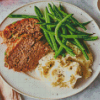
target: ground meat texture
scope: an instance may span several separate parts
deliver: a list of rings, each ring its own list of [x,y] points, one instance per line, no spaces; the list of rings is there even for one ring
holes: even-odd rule
[[[36,19],[30,18],[26,18],[28,19],[23,19],[19,21],[16,22],[16,23],[8,25],[2,32],[2,37],[4,41],[4,43],[9,43],[10,41],[10,43],[14,41],[16,41],[14,40],[24,34],[35,34],[35,33],[40,31],[40,27],[39,26],[41,25],[37,24],[34,24],[40,22]]]
[[[42,38],[34,38],[36,37],[31,35],[27,35],[21,39],[20,42],[18,42],[16,46],[11,50],[10,51],[10,52],[6,54],[9,54],[5,56],[5,66],[9,68],[10,69],[12,69],[19,72],[21,71],[24,72],[30,71],[35,68],[36,68],[37,65],[39,60],[46,54],[49,52],[50,48],[48,45],[48,43],[42,40],[40,39]]]

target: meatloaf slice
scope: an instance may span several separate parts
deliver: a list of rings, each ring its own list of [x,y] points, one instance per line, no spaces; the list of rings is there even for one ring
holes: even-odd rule
[[[4,41],[2,42],[6,43],[10,43],[14,41],[15,41],[16,38],[20,37],[20,35],[27,34],[36,34],[34,33],[40,31],[40,29],[39,24],[34,24],[40,22],[36,19],[32,18],[26,18],[28,19],[23,19],[19,21],[16,22],[16,23],[8,25],[2,32],[1,34],[3,35],[1,35]]]
[[[7,55],[5,57],[5,66],[9,68],[10,69],[12,69],[19,72],[20,71],[25,72],[30,71],[35,68],[36,68],[37,65],[39,60],[40,59],[46,54],[49,52],[50,48],[47,42],[44,41],[39,39],[35,39],[32,35],[27,35],[23,37],[20,41],[21,42],[18,42],[16,46],[9,51],[5,51],[8,53],[6,53]]]

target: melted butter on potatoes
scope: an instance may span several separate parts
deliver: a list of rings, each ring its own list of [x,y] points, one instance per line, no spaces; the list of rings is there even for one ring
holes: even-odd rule
[[[89,60],[86,60],[84,56],[80,50],[74,45],[70,44],[70,49],[71,47],[76,55],[77,56],[73,57],[66,53],[66,56],[64,57],[59,56],[57,59],[54,59],[54,52],[51,52],[49,53],[39,60],[39,63],[37,69],[36,67],[36,72],[38,76],[39,76],[41,80],[45,81],[45,83],[50,83],[48,84],[54,87],[63,87],[74,88],[75,85],[78,79],[84,77],[82,78],[86,78],[85,79],[90,77],[92,72],[91,67],[93,60],[92,53],[88,54],[89,58]]]

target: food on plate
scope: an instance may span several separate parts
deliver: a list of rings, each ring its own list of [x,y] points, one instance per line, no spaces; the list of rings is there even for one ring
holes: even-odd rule
[[[54,59],[55,52],[51,52],[46,55],[39,60],[39,62],[38,66],[35,71],[38,76],[43,81],[48,85],[54,87],[63,87],[74,88],[76,83],[78,79],[83,78],[87,79],[88,78],[91,76],[92,70],[91,68],[93,61],[92,53],[88,54],[89,58],[89,60],[86,60],[84,56],[80,50],[74,45],[70,43],[68,43],[73,50],[76,55],[77,56],[73,57],[66,53],[66,56],[64,57],[60,56],[56,59]]]
[[[8,15],[8,17],[13,18],[35,18],[39,20],[39,22],[35,24],[40,24],[40,28],[41,28],[47,41],[52,49],[53,50],[55,51],[55,56],[53,57],[57,58],[60,55],[65,56],[65,52],[63,51],[65,51],[71,55],[71,56],[75,56],[75,54],[74,54],[72,49],[71,49],[66,45],[66,41],[73,41],[71,42],[75,41],[74,44],[78,46],[81,50],[87,60],[89,60],[89,58],[87,54],[89,50],[88,49],[84,41],[93,41],[97,39],[99,37],[95,36],[91,36],[93,35],[92,33],[88,33],[81,31],[78,30],[77,27],[84,28],[82,29],[87,30],[85,26],[86,25],[90,23],[92,21],[88,21],[84,23],[80,23],[78,20],[73,17],[73,14],[69,14],[65,12],[64,8],[60,3],[59,7],[56,7],[53,3],[53,7],[49,2],[48,4],[48,8],[46,7],[44,11],[44,15],[43,15],[40,10],[36,5],[34,8],[35,12],[37,16],[31,15],[12,14]]]
[[[39,38],[40,39],[36,39],[31,35],[25,35],[25,36],[21,38],[19,42],[17,43],[15,47],[12,48],[12,50],[7,49],[6,51],[5,62],[6,67],[10,68],[8,69],[14,69],[12,70],[26,72],[36,68],[37,64],[38,64],[38,60],[46,54],[47,54],[49,50],[50,50],[47,42],[39,40],[41,39]]]
[[[84,27],[92,21],[88,21],[84,23],[80,23],[73,15],[75,14],[69,14],[65,12],[64,8],[60,3],[59,7],[58,7],[53,4],[52,6],[49,2],[47,7],[46,7],[43,14],[40,9],[36,6],[34,6],[34,8],[36,15],[32,15],[12,14],[8,15],[9,18],[26,18],[19,21],[14,22],[6,27],[1,33],[0,35],[3,39],[3,43],[7,44],[7,48],[5,54],[5,66],[16,71],[20,72],[30,73],[30,71],[35,70],[41,80],[43,80],[49,83],[53,86],[65,87],[74,88],[74,87],[76,83],[79,78],[84,78],[86,79],[90,77],[92,72],[91,65],[92,67],[93,59],[92,54],[89,49],[85,41],[93,41],[98,39],[98,37],[96,36],[91,36],[94,34],[92,33],[83,32],[88,30]],[[79,32],[78,27],[83,29],[84,31],[80,31]]]
[[[14,23],[11,24],[5,27],[6,28],[2,31],[1,35],[2,33],[3,43],[6,43],[7,45],[12,43],[15,42],[16,39],[20,38],[21,35],[26,34],[33,34],[33,36],[36,35],[41,35],[40,30],[40,26],[39,28],[40,25],[34,24],[40,22],[36,19],[30,18],[26,18],[28,19],[23,19]],[[38,32],[40,33],[35,33]]]
[[[35,24],[36,23],[39,21],[36,19],[30,18],[28,19],[22,19],[22,20],[17,22],[13,24],[8,25],[4,30],[3,32],[2,30],[2,36],[4,41],[3,42],[7,44],[7,48],[5,54],[5,66],[16,71],[19,71],[26,72],[36,68],[39,59],[49,52],[50,48],[48,44],[43,36],[44,35],[40,32],[40,28],[39,25]]]

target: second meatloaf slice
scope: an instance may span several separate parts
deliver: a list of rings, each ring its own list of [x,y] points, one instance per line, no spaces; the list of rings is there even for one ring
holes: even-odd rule
[[[50,48],[47,42],[46,42],[42,40],[39,39],[41,38],[36,39],[30,34],[31,35],[26,35],[23,37],[22,38],[16,45],[17,46],[15,46],[9,51],[5,51],[8,53],[6,53],[7,55],[5,57],[5,66],[9,68],[10,69],[12,69],[16,71],[20,71],[25,72],[30,71],[35,68],[36,68],[37,65],[39,60],[40,59],[46,54],[49,52]]]

